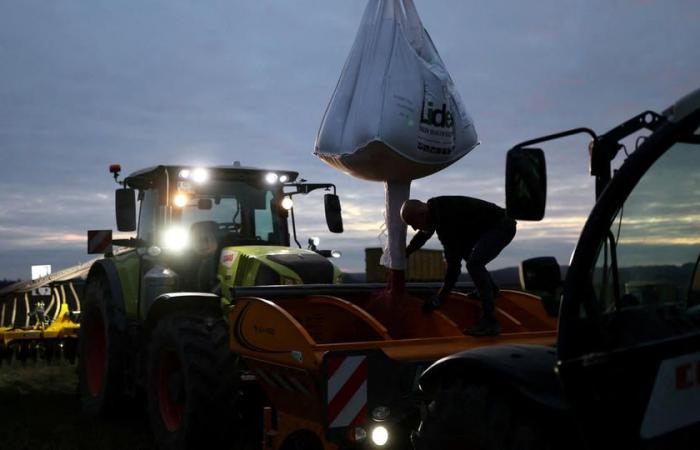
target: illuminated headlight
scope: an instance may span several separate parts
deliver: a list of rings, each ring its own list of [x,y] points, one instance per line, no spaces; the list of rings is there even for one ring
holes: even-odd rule
[[[289,181],[289,177],[286,175],[282,175],[280,176],[279,177],[279,181],[282,183],[287,183],[285,182]]]
[[[387,429],[383,426],[377,426],[372,430],[371,435],[371,439],[373,443],[377,446],[384,446],[388,442],[389,434]]]
[[[186,195],[182,193],[177,193],[179,194],[176,194],[173,200],[174,205],[177,207],[181,208],[187,205],[187,203],[188,199]]]
[[[191,175],[192,179],[195,183],[201,184],[207,181],[209,177],[208,171],[202,168],[197,168],[193,170]]]
[[[320,239],[321,238],[313,236],[315,237],[311,237],[310,240],[313,245],[316,246],[320,245]]]
[[[191,172],[189,169],[181,169],[179,173],[179,177],[183,179],[189,179]]]
[[[293,200],[289,197],[284,197],[281,203],[281,206],[286,210],[290,210],[293,206]]]
[[[334,258],[340,258],[342,256],[342,252],[341,252],[337,250],[332,250],[331,252],[331,256]]]
[[[268,184],[275,184],[278,180],[278,176],[277,174],[273,172],[270,172],[265,175],[265,179]]]
[[[183,228],[178,226],[167,229],[163,234],[163,247],[169,250],[178,251],[183,249],[188,246],[189,237],[187,231]]]

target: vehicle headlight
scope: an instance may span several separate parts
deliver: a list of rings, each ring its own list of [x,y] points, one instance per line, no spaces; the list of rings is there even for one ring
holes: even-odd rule
[[[273,172],[270,172],[265,175],[265,179],[268,184],[275,184],[278,180],[278,176],[277,174]]]
[[[187,205],[188,199],[187,195],[186,195],[182,193],[179,193],[174,196],[173,202],[175,206],[181,208]]]
[[[373,443],[377,446],[384,446],[388,441],[389,435],[388,431],[386,427],[380,425],[372,429],[371,435],[371,439]]]
[[[189,236],[186,230],[183,227],[175,226],[165,230],[163,234],[163,247],[169,250],[178,251],[183,249],[188,246],[189,240]]]
[[[284,197],[281,203],[281,206],[286,210],[290,210],[293,206],[293,200],[289,197]]]
[[[202,168],[197,168],[192,171],[191,175],[192,179],[195,183],[201,184],[207,181],[209,177],[209,175],[208,171]]]

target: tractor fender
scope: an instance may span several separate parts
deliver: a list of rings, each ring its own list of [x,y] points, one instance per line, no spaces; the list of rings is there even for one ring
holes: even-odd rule
[[[160,295],[149,305],[146,313],[145,326],[146,330],[150,330],[154,328],[158,321],[165,316],[175,313],[199,313],[204,312],[211,313],[218,317],[223,317],[221,306],[221,300],[220,296],[210,293],[200,292],[180,292],[176,293],[168,293]]]
[[[560,410],[568,409],[555,371],[556,351],[550,347],[538,345],[513,344],[483,347],[454,354],[437,361],[423,372],[419,380],[421,390],[429,395],[435,392],[441,383],[458,379],[468,382],[496,384],[521,394],[525,398],[551,409]]]
[[[86,286],[98,277],[103,277],[108,283],[110,290],[109,303],[112,303],[106,306],[122,311],[114,317],[125,318],[125,310],[122,286],[115,263],[109,259],[101,259],[92,264],[86,279]],[[120,320],[121,323],[116,323],[117,327],[122,331],[126,330],[127,326],[125,320]]]

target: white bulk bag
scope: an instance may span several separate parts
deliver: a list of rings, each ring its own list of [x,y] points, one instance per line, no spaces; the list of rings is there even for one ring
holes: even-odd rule
[[[321,124],[315,143],[315,154],[327,163],[358,178],[379,181],[408,181],[429,175],[451,164],[472,150],[478,143],[473,123],[430,37],[423,27],[412,0],[369,0],[353,46]]]

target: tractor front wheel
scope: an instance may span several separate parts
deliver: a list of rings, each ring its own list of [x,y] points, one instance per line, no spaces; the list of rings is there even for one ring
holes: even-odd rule
[[[221,318],[191,314],[165,317],[157,324],[151,336],[148,365],[148,403],[151,426],[159,449],[233,448],[232,443],[239,435],[236,423],[235,405],[236,383],[233,367],[233,357],[228,347],[228,334],[225,322]]]
[[[125,376],[125,360],[128,354],[125,327],[125,314],[122,306],[117,304],[112,295],[109,284],[104,277],[97,276],[89,281],[86,287],[79,337],[78,354],[79,393],[83,411],[92,416],[116,416],[123,408],[126,403],[124,394]]]

